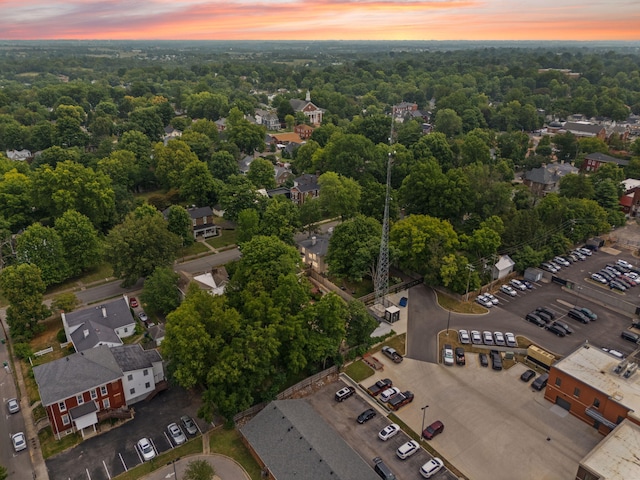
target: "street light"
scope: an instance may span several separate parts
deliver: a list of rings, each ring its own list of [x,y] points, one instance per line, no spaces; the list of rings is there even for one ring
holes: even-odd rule
[[[578,301],[579,299],[580,291],[581,291],[583,287],[581,286],[576,286],[576,298],[574,308],[577,308]]]
[[[446,333],[448,337],[449,332],[450,320],[451,314],[451,310],[449,310],[448,313],[447,325],[447,329]]]
[[[428,405],[425,406],[421,408],[421,409],[423,413],[422,420],[422,426],[420,432],[420,439],[422,442],[423,438],[424,425],[426,409],[430,406]]]

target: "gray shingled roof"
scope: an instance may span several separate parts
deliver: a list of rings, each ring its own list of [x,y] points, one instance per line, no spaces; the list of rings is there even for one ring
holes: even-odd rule
[[[162,361],[160,354],[155,350],[144,350],[140,344],[132,344],[116,347],[112,347],[111,351],[116,361],[123,372],[139,370],[146,368],[152,368],[154,362]]]
[[[298,480],[303,479],[326,480],[372,480],[379,479],[373,470],[339,435],[336,431],[323,420],[306,400],[281,400],[272,402],[242,428],[241,432],[277,480]]]
[[[196,207],[187,209],[187,210],[189,214],[192,219],[196,219],[214,215],[213,214],[213,212],[210,206],[205,206],[203,207]]]
[[[82,404],[69,410],[69,413],[72,419],[75,420],[93,412],[97,412],[98,409],[96,404],[93,400]]]
[[[315,190],[319,189],[320,187],[317,182],[318,182],[318,176],[313,174],[304,174],[294,180],[294,184],[298,189],[299,191],[304,192]]]
[[[128,304],[124,297],[93,307],[65,314],[65,318],[70,330],[78,329],[70,336],[77,351],[83,351],[104,342],[121,344],[119,337],[115,334],[114,329],[135,323]],[[88,335],[84,337],[84,330],[89,330]]]
[[[608,163],[613,163],[624,166],[628,165],[629,161],[627,160],[617,158],[598,152],[594,152],[596,153],[591,153],[585,156],[585,159],[590,160],[595,160],[599,162]]]
[[[577,173],[579,170],[575,167],[567,163],[558,164],[554,163],[549,165],[533,169],[529,171],[525,172],[524,178],[534,183],[537,183],[545,185],[551,185],[559,182],[560,178],[568,174]]]
[[[101,346],[68,356],[33,368],[34,377],[38,386],[43,406],[47,406],[58,402],[75,395],[120,379],[123,373],[108,346]]]
[[[71,334],[71,339],[75,348],[79,352],[93,348],[97,345],[106,344],[122,344],[122,340],[118,336],[113,329],[104,326],[103,324],[89,320]],[[87,334],[85,337],[85,331],[86,330]]]
[[[562,129],[569,131],[575,131],[588,133],[593,134],[597,134],[604,128],[602,125],[592,124],[579,123],[575,122],[565,122]]]

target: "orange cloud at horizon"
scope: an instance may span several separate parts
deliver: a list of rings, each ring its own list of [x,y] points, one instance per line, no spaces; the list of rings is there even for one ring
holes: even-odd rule
[[[514,5],[507,0],[463,0],[391,1],[371,0],[338,2],[334,0],[263,0],[263,4],[247,4],[242,0],[203,3],[199,0],[154,0],[138,2],[124,9],[123,2],[108,0],[59,0],[53,5],[37,0],[4,0],[0,5],[0,38],[22,40],[34,39],[163,40],[627,40],[640,40],[640,6],[626,0],[611,0],[607,3],[595,0],[563,0],[563,6],[555,0],[539,0],[526,5],[530,10],[510,10]]]

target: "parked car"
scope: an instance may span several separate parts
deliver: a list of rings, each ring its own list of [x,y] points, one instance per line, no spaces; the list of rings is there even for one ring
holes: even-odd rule
[[[488,331],[483,331],[483,343],[486,345],[494,345],[493,335],[492,332]]]
[[[514,334],[510,332],[505,332],[504,336],[505,338],[506,345],[510,347],[514,347],[514,348],[518,346],[516,338]]]
[[[167,427],[167,431],[172,441],[177,445],[179,445],[186,442],[186,437],[178,425],[174,422],[175,423],[170,423]]]
[[[374,409],[370,408],[364,411],[357,417],[357,421],[359,424],[363,424],[371,419],[376,416],[376,412]]]
[[[488,357],[486,353],[479,353],[479,360],[482,367],[488,367]]]
[[[457,365],[464,366],[466,363],[464,348],[460,347],[456,347],[455,350],[455,360]]]
[[[548,373],[544,373],[536,378],[531,384],[532,388],[539,391],[546,387],[548,381],[549,375]]]
[[[555,266],[548,262],[543,262],[541,265],[542,269],[547,271],[551,273],[556,273],[558,270]]]
[[[534,370],[528,369],[520,376],[520,379],[525,382],[529,382],[530,380],[536,376],[536,374]]]
[[[547,323],[551,322],[552,321],[552,317],[545,312],[540,310],[537,310],[533,312],[533,313],[538,316]]]
[[[485,295],[478,295],[476,298],[476,302],[486,308],[492,308],[493,304],[490,299],[486,298]]]
[[[355,388],[350,386],[346,386],[335,393],[335,400],[339,402],[341,402],[352,396],[355,392]]]
[[[412,402],[414,398],[414,393],[410,391],[406,391],[397,394],[390,399],[388,403],[389,408],[393,410],[397,410],[403,406],[407,404]]]
[[[27,447],[26,440],[25,436],[23,432],[18,432],[18,433],[11,435],[11,439],[13,446],[14,449],[16,453],[20,451],[25,450]]]
[[[579,307],[578,310],[582,312],[585,315],[591,320],[593,321],[597,320],[598,316],[592,311],[589,308],[585,307]]]
[[[468,331],[463,329],[461,329],[458,334],[460,343],[463,344],[467,344],[471,343],[471,338]]]
[[[536,308],[536,312],[544,312],[553,319],[556,317],[556,312],[551,309],[547,307],[543,306]]]
[[[409,457],[415,453],[420,449],[418,442],[411,440],[398,447],[396,454],[399,458],[403,460]]]
[[[570,266],[570,262],[568,261],[562,257],[558,256],[557,256],[553,258],[553,262],[562,266],[566,267]]]
[[[518,294],[517,293],[511,286],[507,285],[503,285],[500,287],[500,291],[512,297],[514,297]]]
[[[490,353],[492,364],[492,369],[495,370],[499,371],[503,368],[502,364],[502,360],[500,352],[496,350],[491,350]]]
[[[370,395],[375,396],[379,395],[383,391],[393,386],[392,380],[386,378],[384,379],[378,380],[375,384],[371,385],[367,390]]]
[[[600,283],[605,284],[607,283],[607,279],[600,274],[598,273],[593,273],[590,278]]]
[[[449,344],[445,344],[443,350],[443,360],[444,364],[449,366],[454,364],[454,356],[452,346]]]
[[[624,359],[624,354],[614,349],[610,349],[605,347],[602,347],[602,350],[621,360]]]
[[[554,323],[559,326],[565,330],[566,334],[571,334],[575,331],[565,322],[560,320],[555,320]]]
[[[588,248],[582,247],[578,249],[579,252],[588,257],[592,255],[592,251]]]
[[[400,392],[400,389],[396,387],[391,387],[380,394],[380,400],[384,403],[388,402],[390,398]]]
[[[548,331],[560,337],[562,337],[566,336],[566,331],[561,327],[554,323],[555,324],[548,325],[546,328]]]
[[[403,357],[393,348],[388,346],[383,346],[382,348],[382,352],[395,363],[400,363],[403,361]]]
[[[374,466],[374,470],[378,475],[378,476],[384,480],[397,480],[397,477],[393,473],[389,467],[380,457],[373,458]]]
[[[12,398],[7,401],[7,408],[10,414],[14,414],[20,411],[20,406],[16,398]]]
[[[143,461],[148,461],[152,459],[156,456],[156,451],[151,443],[148,438],[141,438],[137,443],[137,448],[143,459]]]
[[[382,429],[379,433],[378,436],[382,441],[386,441],[394,436],[399,433],[400,429],[399,425],[395,424],[391,424]]]
[[[520,280],[516,279],[512,279],[510,282],[510,285],[514,288],[518,290],[524,291],[528,289],[526,287]]]
[[[139,305],[137,300],[135,297],[131,297],[129,301],[130,307],[133,308],[137,308]]]
[[[186,415],[182,415],[184,416],[181,416],[181,422],[184,428],[187,432],[187,433],[191,435],[195,435],[198,431],[198,429],[195,423],[192,419],[192,418]]]
[[[443,466],[443,462],[439,457],[434,457],[434,458],[425,463],[420,469],[421,475],[425,478],[429,478],[436,474]]]
[[[568,317],[578,321],[584,324],[586,324],[590,322],[590,320],[585,314],[580,311],[576,309],[570,309],[567,314]]]
[[[619,291],[624,292],[627,290],[626,286],[617,281],[611,281],[609,284],[610,289],[614,289]]]
[[[522,282],[528,290],[529,289],[533,289],[533,284],[530,282],[526,280],[522,280]]]
[[[443,432],[444,428],[443,421],[437,420],[427,427],[423,432],[423,438],[430,440],[434,438],[437,435]]]
[[[147,314],[143,311],[138,313],[138,317],[142,323],[143,322],[147,326],[148,318]]]
[[[537,314],[533,313],[528,313],[525,317],[525,319],[531,323],[535,324],[534,325],[542,327],[546,326],[546,322],[540,318]]]
[[[476,330],[472,330],[471,333],[471,339],[473,344],[483,344],[483,341],[482,336],[480,332]]]
[[[621,338],[626,339],[624,340],[630,341],[637,344],[640,339],[640,335],[636,334],[637,333],[630,332],[625,330],[621,332]]]
[[[500,346],[505,346],[506,344],[504,336],[502,332],[497,332],[497,331],[493,333],[495,345]]]
[[[634,266],[633,265],[625,260],[621,259],[616,260],[616,264],[629,269]]]
[[[489,299],[492,303],[494,305],[498,305],[499,303],[499,299],[492,294],[490,293],[486,293],[485,296],[485,298]]]

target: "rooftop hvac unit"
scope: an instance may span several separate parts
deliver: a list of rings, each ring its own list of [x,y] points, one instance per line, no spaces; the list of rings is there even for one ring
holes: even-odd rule
[[[622,373],[627,365],[627,360],[625,360],[618,363],[618,364],[614,369],[614,373],[619,375],[620,374]]]
[[[624,378],[628,378],[632,376],[634,374],[638,367],[636,363],[631,363],[627,368],[623,374]]]

